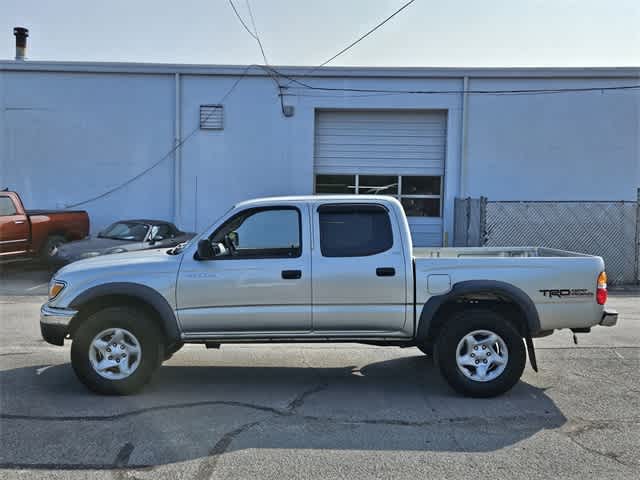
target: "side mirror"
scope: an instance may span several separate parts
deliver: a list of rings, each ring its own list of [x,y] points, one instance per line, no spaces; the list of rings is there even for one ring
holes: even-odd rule
[[[209,239],[201,239],[198,243],[197,247],[197,251],[198,259],[203,260],[213,259],[215,257],[215,253],[212,245]]]

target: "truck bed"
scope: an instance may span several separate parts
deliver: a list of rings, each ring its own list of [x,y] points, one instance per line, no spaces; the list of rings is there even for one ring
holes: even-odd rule
[[[414,258],[460,258],[469,257],[473,258],[486,257],[503,257],[507,258],[522,257],[550,258],[557,257],[589,257],[590,255],[580,253],[541,247],[446,247],[442,248],[424,247],[414,247],[413,252]]]

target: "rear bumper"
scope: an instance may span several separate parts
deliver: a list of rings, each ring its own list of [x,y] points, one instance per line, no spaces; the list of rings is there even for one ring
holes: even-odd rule
[[[48,304],[44,304],[41,308],[40,324],[41,334],[44,340],[51,344],[60,346],[64,344],[64,339],[68,333],[70,322],[77,313],[77,311],[69,309],[52,308]]]
[[[606,309],[603,313],[601,320],[598,325],[605,326],[614,326],[617,324],[618,316],[618,312],[614,310],[610,310]]]

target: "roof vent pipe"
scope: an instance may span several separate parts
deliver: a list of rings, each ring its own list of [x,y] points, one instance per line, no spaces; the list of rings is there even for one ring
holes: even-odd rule
[[[14,27],[14,35],[16,38],[16,46],[15,61],[24,61],[26,58],[27,38],[29,34],[29,29],[22,27]]]

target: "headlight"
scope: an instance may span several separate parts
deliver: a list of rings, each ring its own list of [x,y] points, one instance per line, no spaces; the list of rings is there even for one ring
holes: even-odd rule
[[[53,299],[66,287],[66,283],[58,280],[53,280],[50,282],[49,289],[49,300]]]
[[[81,258],[89,258],[101,255],[101,253],[99,252],[86,252],[82,254],[81,253]]]

